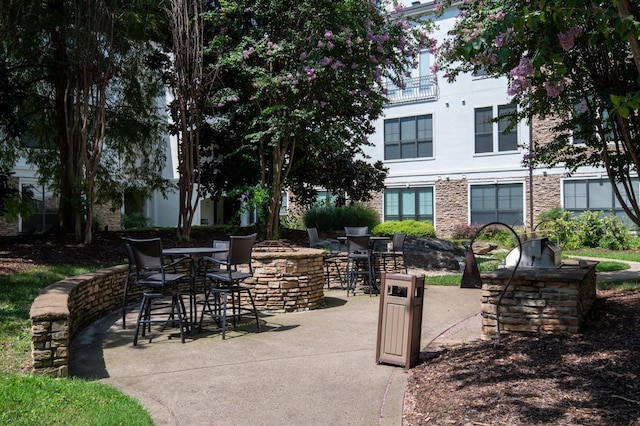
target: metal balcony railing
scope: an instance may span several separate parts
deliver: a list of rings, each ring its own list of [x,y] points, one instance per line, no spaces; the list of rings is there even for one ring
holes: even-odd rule
[[[420,101],[434,101],[438,99],[439,95],[439,89],[436,75],[427,75],[425,76],[417,77],[404,80],[405,84],[404,88],[401,88],[389,81],[385,86],[388,100],[391,104],[406,103]]]

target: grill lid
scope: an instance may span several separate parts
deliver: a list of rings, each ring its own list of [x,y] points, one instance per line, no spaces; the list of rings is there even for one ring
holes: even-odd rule
[[[522,257],[517,268],[556,268],[561,266],[561,248],[555,243],[546,238],[538,238],[529,240],[522,242]],[[509,253],[505,259],[505,267],[515,267],[518,261],[520,247],[517,247]]]

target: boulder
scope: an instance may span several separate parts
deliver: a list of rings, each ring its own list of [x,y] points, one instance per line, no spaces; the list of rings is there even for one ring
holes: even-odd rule
[[[448,241],[442,240],[435,238],[417,238],[408,236],[405,241],[405,256],[408,266],[423,269],[445,269],[453,271],[460,271],[460,262],[464,260],[466,252],[463,248]]]

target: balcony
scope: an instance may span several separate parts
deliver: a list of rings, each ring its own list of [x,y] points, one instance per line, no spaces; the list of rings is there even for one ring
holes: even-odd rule
[[[385,87],[387,94],[387,98],[390,104],[397,104],[417,102],[421,102],[436,101],[439,97],[439,89],[436,75],[427,75],[404,80],[406,85],[403,89],[388,81]]]

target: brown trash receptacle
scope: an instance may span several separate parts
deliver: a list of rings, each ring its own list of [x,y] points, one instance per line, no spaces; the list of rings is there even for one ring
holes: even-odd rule
[[[406,369],[413,367],[419,361],[424,291],[424,275],[419,276],[403,274],[390,274],[382,273],[381,281],[376,356],[376,364],[384,363],[402,366]]]

